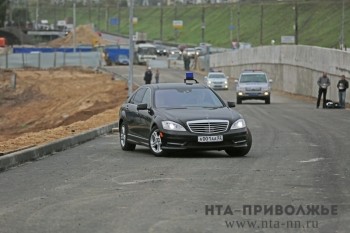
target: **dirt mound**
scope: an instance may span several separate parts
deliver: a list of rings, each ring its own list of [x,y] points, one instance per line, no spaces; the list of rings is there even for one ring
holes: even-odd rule
[[[99,34],[99,33],[95,32],[92,26],[93,25],[87,24],[89,25],[83,25],[76,27],[75,31],[76,35],[76,45],[89,45],[96,46],[109,44],[109,42],[103,39]],[[74,41],[73,30],[66,35],[66,36],[62,38],[58,38],[49,42],[48,45],[51,47],[70,47],[74,46]]]
[[[67,67],[63,69],[40,70],[28,69],[24,70],[2,71],[0,77],[0,153],[18,149],[32,145],[36,145],[81,132],[82,131],[95,128],[104,125],[116,122],[118,118],[118,106],[127,98],[127,85],[126,81],[114,80],[110,74],[104,73],[97,73],[91,70]],[[16,89],[11,86],[11,77],[14,72],[17,76]]]

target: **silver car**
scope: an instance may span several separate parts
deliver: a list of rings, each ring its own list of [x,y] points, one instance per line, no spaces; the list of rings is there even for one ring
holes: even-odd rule
[[[240,75],[239,79],[235,80],[236,88],[237,104],[242,104],[242,101],[251,99],[264,100],[266,104],[270,104],[271,92],[271,87],[272,79],[269,80],[267,74],[262,71],[248,70],[250,71],[243,71]]]
[[[207,86],[212,88],[213,89],[228,89],[228,78],[224,73],[220,72],[209,72],[204,78],[204,82]]]

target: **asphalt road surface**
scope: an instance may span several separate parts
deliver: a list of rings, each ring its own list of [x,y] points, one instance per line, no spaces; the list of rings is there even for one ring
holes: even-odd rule
[[[120,147],[118,134],[106,135],[76,147],[33,162],[9,170],[0,174],[0,233],[31,232],[128,233],[199,233],[242,232],[299,232],[346,233],[350,232],[350,207],[349,154],[350,110],[338,110],[316,109],[316,103],[274,92],[270,106],[258,101],[248,101],[235,107],[245,118],[253,136],[253,145],[249,154],[242,158],[233,158],[220,151],[189,153],[180,152],[168,157],[154,157],[145,147],[137,146],[135,152],[123,152]],[[161,71],[161,82],[182,82],[185,73],[181,70],[165,70]],[[142,78],[145,67],[134,67],[135,81],[142,85]],[[217,92],[226,100],[236,100],[231,86],[231,90]],[[116,71],[127,77],[128,72],[126,67],[111,67]]]

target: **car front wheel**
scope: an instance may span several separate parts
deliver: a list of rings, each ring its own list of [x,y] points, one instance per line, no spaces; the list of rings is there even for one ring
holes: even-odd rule
[[[166,153],[162,148],[162,143],[160,134],[160,130],[156,127],[153,127],[150,134],[149,139],[149,147],[151,151],[154,155],[158,157],[158,156],[162,156],[166,154]]]
[[[247,147],[237,148],[230,148],[225,150],[226,153],[230,156],[241,157],[246,155],[250,151],[252,144],[252,137],[251,133],[249,129],[247,129]]]
[[[120,127],[119,133],[120,139],[120,143],[122,150],[127,151],[131,151],[135,150],[136,144],[131,143],[127,141],[128,135],[128,129],[126,124],[122,123]]]

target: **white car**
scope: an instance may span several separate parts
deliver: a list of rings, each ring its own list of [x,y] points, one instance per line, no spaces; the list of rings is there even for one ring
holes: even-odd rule
[[[213,89],[224,89],[228,90],[228,76],[227,76],[222,72],[210,72],[204,77],[204,81],[207,86],[212,88]]]

